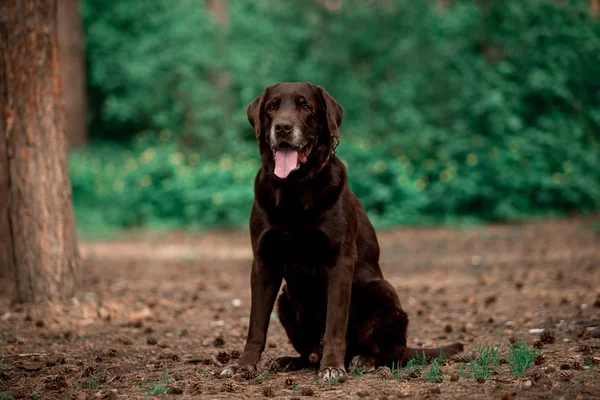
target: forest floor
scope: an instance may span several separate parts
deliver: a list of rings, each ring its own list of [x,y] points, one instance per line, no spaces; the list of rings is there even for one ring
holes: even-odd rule
[[[316,383],[314,370],[285,373],[270,373],[266,366],[277,356],[295,354],[277,318],[273,315],[258,375],[224,379],[219,376],[222,366],[239,356],[245,342],[250,306],[249,276],[251,257],[248,232],[170,233],[126,236],[116,240],[80,241],[83,262],[82,293],[68,302],[12,306],[7,295],[8,281],[0,282],[0,399],[140,399],[148,396],[182,398],[302,398],[308,396],[332,398],[569,399],[600,399],[600,231],[598,223],[574,219],[511,225],[490,225],[466,228],[415,228],[380,231],[381,264],[386,278],[393,284],[410,319],[408,333],[410,346],[438,346],[461,340],[466,346],[463,356],[444,363],[397,370],[382,368],[370,374],[350,373],[346,382]]]

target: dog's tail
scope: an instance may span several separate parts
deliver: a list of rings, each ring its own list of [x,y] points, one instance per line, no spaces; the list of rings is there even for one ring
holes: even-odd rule
[[[397,358],[402,361],[402,365],[405,366],[413,359],[419,364],[429,364],[435,359],[446,360],[460,353],[464,350],[464,344],[457,342],[452,344],[435,348],[406,348],[402,349],[403,355]]]

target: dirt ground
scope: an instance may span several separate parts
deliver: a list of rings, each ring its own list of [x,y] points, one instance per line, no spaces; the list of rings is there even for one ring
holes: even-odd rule
[[[346,382],[316,383],[314,370],[286,373],[268,372],[268,362],[280,355],[295,355],[277,318],[273,316],[258,375],[224,379],[218,375],[222,367],[243,349],[250,307],[249,275],[251,256],[247,231],[232,232],[144,234],[100,242],[81,241],[84,273],[82,293],[66,304],[50,303],[16,307],[9,303],[8,282],[0,280],[0,399],[135,399],[149,396],[183,398],[302,398],[306,396],[337,398],[564,399],[600,399],[600,231],[597,223],[575,219],[513,225],[483,226],[471,228],[415,228],[380,231],[381,262],[386,278],[394,285],[409,316],[409,342],[411,346],[434,346],[460,341],[466,345],[465,354],[441,366],[442,382],[429,382],[430,366],[400,374],[384,368],[368,374],[350,374]],[[529,347],[541,347],[541,354],[520,377],[511,372],[510,363],[500,362],[486,378],[473,379],[469,356],[476,356],[479,346],[501,345],[500,354],[509,360],[509,341],[523,338]]]

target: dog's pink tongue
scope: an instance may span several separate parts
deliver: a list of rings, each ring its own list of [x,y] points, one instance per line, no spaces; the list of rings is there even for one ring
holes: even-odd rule
[[[292,171],[297,167],[298,159],[298,152],[294,149],[286,147],[281,149],[277,150],[275,154],[275,175],[278,177],[283,179],[287,177],[291,171]]]

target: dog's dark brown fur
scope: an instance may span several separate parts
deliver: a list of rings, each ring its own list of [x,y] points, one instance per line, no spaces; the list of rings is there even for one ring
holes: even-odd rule
[[[431,359],[442,354],[449,357],[463,350],[462,344],[456,343],[439,349],[407,349],[406,335],[408,320],[394,289],[383,277],[379,264],[380,251],[375,231],[360,202],[348,186],[346,168],[334,153],[344,110],[322,87],[306,82],[276,83],[268,88],[247,107],[248,120],[254,128],[261,156],[262,166],[255,179],[255,197],[250,219],[251,240],[254,258],[251,276],[251,315],[246,345],[238,362],[225,368],[222,374],[229,377],[239,369],[255,369],[264,349],[269,321],[283,279],[285,284],[277,302],[278,316],[299,357],[283,357],[276,360],[275,367],[279,371],[319,366],[319,379],[344,379],[347,367],[370,371],[383,364],[402,363],[417,352]],[[274,152],[286,141],[307,158],[284,179],[274,175]],[[291,132],[280,127],[297,128],[300,136],[290,139]]]

